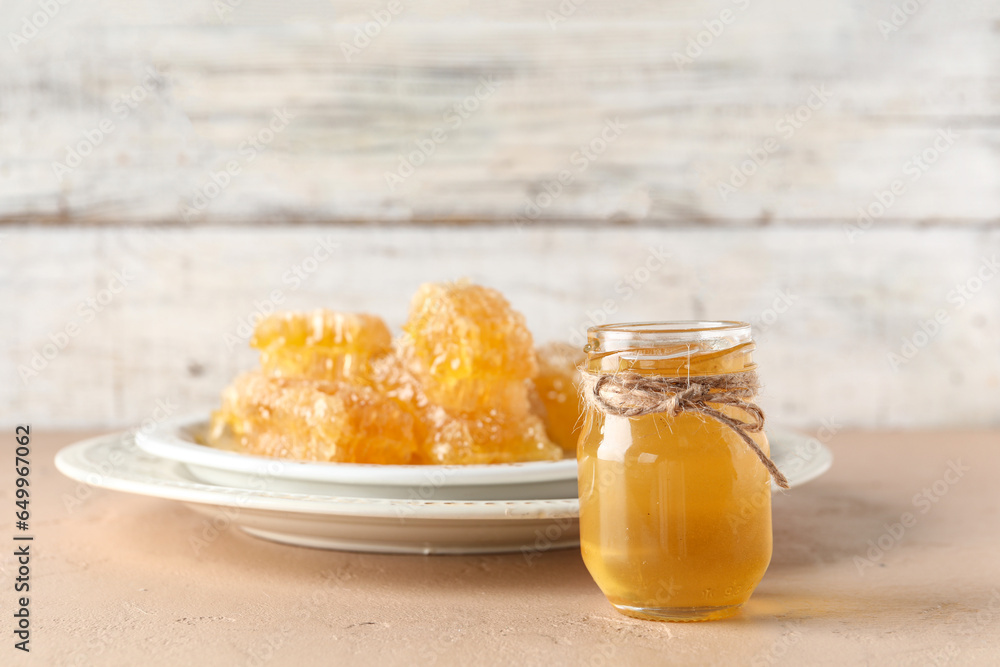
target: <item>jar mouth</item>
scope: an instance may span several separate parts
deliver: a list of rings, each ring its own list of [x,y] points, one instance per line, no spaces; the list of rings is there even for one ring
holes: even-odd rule
[[[735,321],[682,320],[620,323],[595,326],[588,329],[589,348],[591,352],[610,352],[667,345],[692,345],[717,350],[735,347],[752,341],[750,323]]]

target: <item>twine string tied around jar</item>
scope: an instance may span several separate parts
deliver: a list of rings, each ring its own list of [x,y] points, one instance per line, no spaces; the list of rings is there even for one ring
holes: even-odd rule
[[[780,488],[788,490],[789,484],[786,478],[749,434],[763,431],[765,418],[762,410],[753,400],[760,386],[756,371],[745,371],[735,373],[690,377],[646,376],[631,372],[622,372],[611,374],[582,373],[582,389],[587,403],[607,414],[632,418],[653,414],[665,414],[673,418],[683,412],[694,412],[716,420],[734,431],[756,455]],[[741,410],[750,417],[747,422],[729,416],[712,405],[729,405]]]

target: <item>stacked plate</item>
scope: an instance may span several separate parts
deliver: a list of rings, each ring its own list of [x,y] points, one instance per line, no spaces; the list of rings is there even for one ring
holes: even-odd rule
[[[397,466],[286,461],[220,450],[198,444],[207,423],[206,415],[169,421],[136,435],[116,434],[90,439],[64,448],[56,457],[57,468],[69,477],[97,487],[182,501],[196,509],[262,538],[301,546],[382,553],[479,553],[520,551],[528,555],[579,544],[576,460],[468,466]],[[816,441],[789,431],[770,431],[772,458],[794,486],[823,474],[833,460],[828,449]]]

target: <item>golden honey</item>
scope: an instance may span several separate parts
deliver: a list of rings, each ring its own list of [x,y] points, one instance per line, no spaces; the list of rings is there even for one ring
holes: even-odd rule
[[[586,567],[611,603],[622,613],[648,619],[682,621],[706,620],[730,616],[747,600],[764,575],[771,557],[770,476],[754,452],[728,426],[697,412],[683,412],[673,417],[660,413],[631,418],[609,414],[590,407],[587,411],[578,447],[581,548]],[[590,329],[585,370],[598,374],[630,371],[650,376],[691,377],[754,370],[750,326],[734,322],[610,325]],[[748,416],[735,407],[709,404],[733,418],[749,421]],[[753,433],[754,441],[768,454],[768,445],[763,433]]]

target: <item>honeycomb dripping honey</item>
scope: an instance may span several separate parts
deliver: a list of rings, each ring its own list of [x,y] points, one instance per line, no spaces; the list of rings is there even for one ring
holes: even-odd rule
[[[550,343],[538,348],[539,372],[534,381],[534,399],[537,411],[544,416],[548,433],[551,439],[567,452],[575,453],[582,425],[580,397],[579,391],[580,373],[578,368],[585,359],[584,351],[563,343]]]
[[[241,450],[273,457],[312,461],[335,461],[361,463],[384,461],[414,463],[418,455],[414,434],[414,418],[395,401],[368,387],[334,381],[279,377],[256,371],[240,376],[223,392],[221,409],[213,415],[213,436],[216,442],[227,440]]]
[[[548,435],[565,432],[558,420],[577,422],[577,414],[544,410],[533,382],[540,366],[525,321],[498,291],[464,282],[423,285],[413,299],[403,335],[393,342],[385,324],[378,316],[324,311],[272,315],[259,324],[250,343],[261,351],[261,370],[243,375],[224,391],[221,409],[213,414],[209,443],[263,455],[304,460],[400,464],[470,464],[561,459],[563,451]]]
[[[251,346],[261,350],[261,365],[264,372],[276,376],[337,380],[365,376],[373,359],[389,351],[391,344],[391,333],[382,319],[374,315],[341,313],[319,309],[309,313],[285,313],[272,315],[258,325],[251,339]]]

